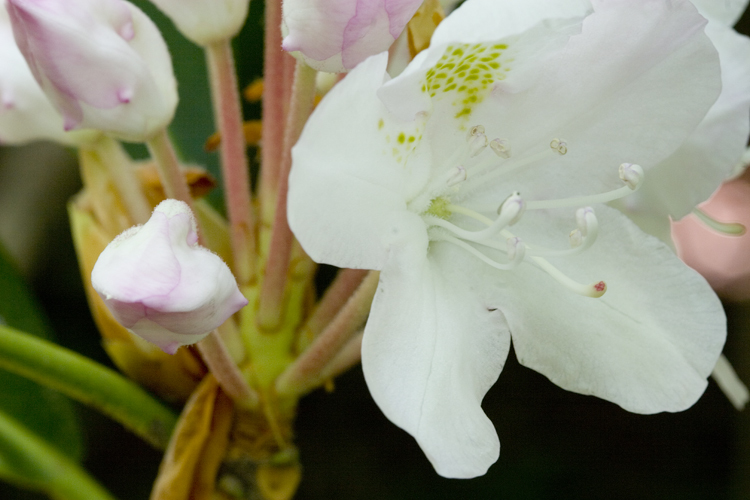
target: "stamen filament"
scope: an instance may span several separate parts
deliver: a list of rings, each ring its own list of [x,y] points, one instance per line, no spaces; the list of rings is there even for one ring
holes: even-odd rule
[[[462,240],[446,234],[439,234],[430,239],[437,241],[445,241],[453,244],[467,251],[487,264],[496,269],[501,270],[510,270],[518,266],[524,258],[524,251],[516,251],[513,259],[506,264],[499,263],[491,259],[468,243]]]
[[[466,230],[438,217],[431,216],[427,216],[423,219],[431,226],[436,226],[444,228],[460,238],[471,241],[480,242],[496,236],[501,230],[516,221],[519,215],[523,211],[524,203],[518,195],[511,195],[502,206],[498,218],[490,223],[487,228],[481,230],[473,231]]]
[[[599,203],[605,203],[619,199],[632,193],[639,188],[637,186],[635,190],[627,186],[611,191],[594,195],[549,200],[527,201],[527,210],[533,210],[571,207],[585,205],[591,205]]]
[[[710,228],[726,236],[741,236],[745,234],[746,230],[745,226],[739,223],[723,223],[719,221],[707,214],[702,209],[695,207],[692,212],[701,222]]]
[[[583,296],[598,298],[602,296],[606,291],[606,283],[602,281],[590,284],[582,284],[573,280],[551,264],[546,259],[536,256],[529,257],[543,270],[548,273],[551,277],[570,290]]]

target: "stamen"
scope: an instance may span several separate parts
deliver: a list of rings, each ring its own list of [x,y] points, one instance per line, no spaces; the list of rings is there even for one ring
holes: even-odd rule
[[[577,248],[581,246],[583,242],[583,236],[578,228],[569,233],[569,239],[571,248]]]
[[[635,190],[639,188],[644,175],[643,169],[638,165],[630,163],[622,163],[619,167],[619,177],[631,190]]]
[[[518,239],[518,242],[508,240],[509,262],[504,264],[494,261],[468,243],[452,236],[445,234],[436,234],[431,239],[438,241],[445,241],[453,244],[467,251],[487,264],[494,268],[501,270],[510,270],[518,266],[522,261],[524,257],[524,249],[523,242]],[[510,256],[511,246],[513,246],[513,257]]]
[[[582,284],[573,280],[564,274],[545,259],[535,256],[530,257],[540,268],[546,272],[553,278],[561,284],[572,291],[581,295],[594,298],[599,298],[607,291],[606,283],[602,281],[590,284]]]
[[[478,242],[489,239],[497,235],[501,230],[517,220],[523,210],[524,202],[517,194],[508,198],[503,204],[500,211],[499,217],[486,228],[481,230],[473,231],[466,230],[455,225],[443,219],[432,216],[425,216],[424,219],[428,226],[436,226],[444,228],[460,238],[471,241]]]
[[[477,125],[470,129],[467,135],[467,141],[469,145],[469,156],[473,158],[480,154],[488,146],[488,142],[483,125]]]
[[[746,230],[745,226],[739,223],[723,223],[715,219],[700,209],[696,207],[692,212],[700,221],[708,227],[726,236],[741,236],[745,234]]]
[[[599,203],[607,203],[629,195],[640,188],[643,182],[644,176],[643,170],[640,166],[633,164],[620,164],[621,179],[627,184],[618,189],[607,192],[594,195],[567,198],[552,200],[543,200],[527,202],[527,208],[532,210],[571,207],[585,205],[591,205]],[[630,187],[632,183],[634,187]]]
[[[550,143],[550,148],[554,150],[561,155],[565,155],[568,150],[567,146],[567,142],[557,138],[554,138]]]
[[[510,208],[518,211],[512,220],[507,225],[513,225],[518,222],[523,215],[526,209],[525,203],[518,192],[514,192],[499,206],[497,210],[497,214],[500,215],[503,210],[507,210],[509,206]]]
[[[577,228],[569,233],[569,239],[571,248],[562,250],[551,249],[534,245],[535,246],[529,248],[529,255],[544,257],[565,257],[579,254],[591,247],[598,237],[598,221],[592,208],[590,207],[580,208],[576,213]]]
[[[496,138],[491,141],[489,145],[492,151],[499,157],[506,159],[510,158],[511,154],[511,149],[510,142],[507,140]]]
[[[463,165],[459,165],[449,170],[446,181],[447,185],[450,187],[460,183],[467,179],[467,171]]]

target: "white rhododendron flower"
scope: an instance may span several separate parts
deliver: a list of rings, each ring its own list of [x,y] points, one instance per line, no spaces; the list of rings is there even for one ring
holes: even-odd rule
[[[235,279],[227,265],[215,254],[199,245],[195,218],[185,202],[169,199],[157,206],[148,222],[125,231],[108,245],[97,260],[91,275],[92,285],[104,300],[108,308],[123,326],[170,354],[174,354],[179,346],[196,343],[248,303],[237,287]]]
[[[308,65],[320,71],[333,72],[346,72],[368,57],[388,49],[399,36],[408,22],[423,2],[421,0],[283,0],[283,22],[285,35],[282,46],[287,51],[299,54]]]
[[[224,0],[220,1],[210,0],[151,0],[157,7],[174,22],[176,26],[183,35],[198,45],[205,46],[211,43],[234,37],[240,30],[244,24],[248,13],[249,0]]]
[[[61,3],[38,0],[8,0],[8,9],[16,41],[39,85],[63,117],[65,130],[89,128],[105,131],[121,139],[142,142],[162,130],[171,122],[177,103],[176,83],[167,47],[155,25],[143,12],[124,0],[69,0]]]
[[[518,360],[567,390],[597,396],[639,413],[685,410],[704,392],[725,340],[725,318],[720,303],[703,278],[680,261],[664,243],[644,233],[623,214],[605,205],[646,185],[655,168],[691,135],[721,92],[718,54],[704,32],[706,22],[688,0],[608,0],[589,3],[552,0],[469,0],[438,27],[430,45],[393,81],[385,72],[387,54],[370,57],[336,86],[315,110],[293,152],[288,208],[290,225],[307,253],[317,261],[344,267],[381,270],[380,282],[364,334],[361,360],[368,387],[385,416],[414,436],[440,475],[465,478],[483,474],[499,455],[499,437],[480,407],[482,399],[501,371],[512,340]]]

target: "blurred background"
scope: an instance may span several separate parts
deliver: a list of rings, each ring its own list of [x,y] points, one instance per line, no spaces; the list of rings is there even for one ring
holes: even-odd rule
[[[334,392],[315,391],[300,402],[296,431],[304,472],[297,499],[451,499],[460,498],[557,499],[723,499],[742,500],[750,498],[750,412],[736,412],[712,380],[703,398],[691,409],[680,414],[634,415],[604,401],[563,391],[535,372],[518,365],[512,353],[498,383],[489,392],[482,406],[498,430],[502,445],[500,459],[484,477],[472,480],[448,480],[437,476],[413,439],[386,420],[370,398],[359,367],[336,380]],[[51,144],[40,143],[18,148],[0,147],[0,241],[35,296],[57,342],[112,367],[100,344],[100,338],[89,314],[75,257],[65,208],[68,200],[81,188],[74,152]],[[79,451],[84,466],[120,500],[147,499],[162,455],[112,421],[80,405],[75,405],[83,446]],[[172,52],[181,98],[172,132],[184,159],[218,174],[216,154],[205,153],[203,146],[213,129],[202,51],[181,38],[170,23],[146,1],[135,1],[161,28]],[[235,45],[241,84],[248,84],[262,75],[262,2],[252,1],[250,17]],[[729,322],[729,334],[725,353],[745,382],[750,382],[750,303],[725,304]],[[0,500],[47,498],[0,483]],[[14,306],[10,288],[0,283],[0,299],[6,311]],[[259,105],[246,105],[245,118],[260,118]],[[746,15],[737,30],[750,33],[750,20]],[[5,406],[14,393],[0,390],[0,400]],[[218,189],[209,198],[218,208],[222,205]],[[133,147],[130,152],[139,157],[146,153],[141,147]],[[76,438],[76,429],[60,429]]]

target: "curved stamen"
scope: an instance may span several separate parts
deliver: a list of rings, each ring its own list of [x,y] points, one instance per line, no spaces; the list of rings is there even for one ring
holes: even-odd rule
[[[513,194],[502,205],[499,212],[499,217],[486,228],[478,231],[470,231],[459,227],[443,219],[432,216],[425,216],[424,219],[430,226],[436,226],[444,228],[460,238],[471,241],[480,242],[496,236],[502,229],[516,222],[522,213],[524,208],[524,202],[517,193]]]
[[[438,241],[445,241],[453,244],[467,251],[487,264],[494,268],[501,270],[510,270],[516,267],[523,261],[525,253],[523,243],[520,239],[516,238],[512,241],[508,239],[508,246],[509,262],[504,264],[495,261],[491,259],[470,244],[458,238],[445,234],[436,234],[432,239]]]
[[[701,222],[710,228],[726,236],[741,236],[745,234],[746,230],[745,226],[739,223],[723,223],[715,219],[698,208],[694,208],[692,212]]]
[[[644,176],[642,168],[636,164],[620,164],[620,178],[626,185],[620,188],[607,192],[594,195],[583,196],[559,199],[533,201],[527,202],[527,209],[532,210],[571,207],[585,205],[591,205],[599,203],[606,203],[629,195],[638,190],[642,184]]]
[[[606,283],[602,281],[590,284],[583,284],[573,280],[551,264],[546,259],[535,256],[529,257],[544,271],[561,284],[570,290],[583,296],[595,298],[599,298],[607,291]]]
[[[549,257],[565,257],[579,254],[591,247],[595,241],[598,235],[598,221],[592,208],[590,207],[580,208],[576,213],[577,224],[578,228],[570,232],[570,238],[571,248],[562,250],[551,249],[537,246],[529,247],[528,251],[528,255],[532,256]]]

